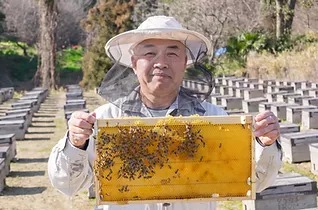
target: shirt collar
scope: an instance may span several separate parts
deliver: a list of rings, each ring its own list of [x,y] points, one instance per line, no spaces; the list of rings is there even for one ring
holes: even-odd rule
[[[199,100],[195,97],[190,95],[186,89],[182,87],[180,87],[179,93],[176,99],[170,106],[167,112],[167,116],[168,115],[175,110],[177,110],[177,115],[187,116],[196,114],[203,115],[206,111],[201,104]],[[140,89],[139,85],[132,93],[116,104],[119,108],[120,107],[123,112],[125,116],[134,116],[147,117],[151,117],[151,115],[146,106],[142,103],[141,98],[139,93]]]

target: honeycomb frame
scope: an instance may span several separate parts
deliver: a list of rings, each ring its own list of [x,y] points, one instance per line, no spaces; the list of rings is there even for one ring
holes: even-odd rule
[[[95,143],[96,157],[94,165],[94,170],[97,205],[112,204],[165,202],[178,202],[186,200],[199,201],[245,200],[250,199],[255,199],[255,175],[254,138],[252,134],[252,116],[235,116],[203,116],[143,118],[131,117],[132,118],[100,119],[96,122],[97,136]],[[139,138],[147,139],[152,132],[158,134],[147,148],[146,141],[133,140],[125,146],[118,149],[122,153],[117,153],[116,149],[125,142],[124,136],[129,132]],[[163,148],[167,144],[167,149],[160,149],[158,153],[155,148]],[[189,137],[188,144],[186,138],[190,133],[193,138]],[[149,159],[144,159],[151,154],[155,154]],[[136,156],[139,152],[145,156]],[[190,139],[198,139],[191,143]],[[167,139],[173,142],[168,144]],[[178,153],[179,148],[184,149]],[[192,152],[191,147],[196,147]],[[165,144],[160,144],[161,140]],[[140,147],[141,151],[136,151]],[[134,159],[139,160],[139,164]]]

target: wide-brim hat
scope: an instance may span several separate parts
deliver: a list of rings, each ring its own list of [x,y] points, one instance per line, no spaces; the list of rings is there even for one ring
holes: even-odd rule
[[[116,62],[118,62],[124,66],[131,67],[131,63],[132,49],[138,44],[145,40],[150,39],[161,39],[176,40],[186,45],[188,52],[188,60],[187,65],[191,64],[196,61],[201,59],[204,55],[209,54],[211,50],[211,44],[209,40],[204,36],[200,33],[183,28],[181,24],[173,17],[161,16],[152,16],[145,20],[137,29],[128,31],[120,34],[112,38],[107,42],[105,46],[106,54],[112,59]]]

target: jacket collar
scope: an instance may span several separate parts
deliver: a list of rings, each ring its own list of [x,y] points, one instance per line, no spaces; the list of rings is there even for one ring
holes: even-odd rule
[[[181,87],[179,93],[175,101],[171,105],[168,110],[167,114],[174,113],[174,116],[187,116],[196,114],[200,115],[204,115],[206,111],[201,104],[201,102],[195,97],[190,95],[188,91],[185,88]],[[126,116],[152,117],[148,110],[146,106],[142,103],[141,98],[139,93],[140,91],[140,87],[138,87],[133,91],[126,97],[113,103],[120,108],[125,116]]]

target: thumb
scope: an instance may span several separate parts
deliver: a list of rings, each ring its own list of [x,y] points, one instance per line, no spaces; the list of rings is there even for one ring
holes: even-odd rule
[[[91,112],[90,115],[91,116],[95,117],[96,119],[96,112]]]
[[[89,123],[94,124],[96,121],[96,114],[97,113],[94,112],[90,113],[88,119]]]

